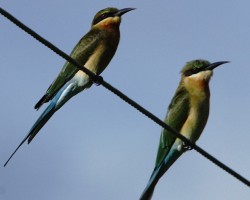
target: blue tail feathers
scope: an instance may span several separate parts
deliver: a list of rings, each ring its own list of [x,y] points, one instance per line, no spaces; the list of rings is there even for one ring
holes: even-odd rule
[[[52,116],[56,111],[55,107],[55,103],[52,101],[50,104],[44,111],[40,116],[33,126],[32,127],[28,134],[28,144],[29,144],[40,130]]]
[[[163,175],[172,165],[182,154],[183,152],[183,150],[178,148],[179,142],[178,140],[172,147],[166,156],[161,163],[157,166],[155,168],[151,176],[147,185],[140,198],[140,200],[149,200],[151,199],[153,195],[154,189],[156,185],[159,180]]]
[[[27,139],[29,144],[39,131],[44,125],[51,117],[56,111],[55,106],[55,104],[51,102],[51,103],[45,110],[35,123],[29,132],[26,136],[22,141],[11,155],[4,165],[4,167],[5,167],[13,156]]]
[[[37,134],[46,123],[53,115],[56,111],[60,108],[73,96],[79,91],[75,90],[74,91],[75,86],[74,82],[67,82],[69,83],[65,84],[63,88],[61,88],[58,92],[53,98],[48,106],[43,112],[32,127],[29,132],[26,136],[21,142],[9,158],[4,165],[5,166],[7,165],[10,160],[14,155],[16,152],[22,145],[26,140],[28,140],[28,144],[32,141]]]

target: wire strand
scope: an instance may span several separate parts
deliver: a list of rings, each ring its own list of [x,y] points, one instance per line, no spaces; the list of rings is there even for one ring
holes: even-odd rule
[[[9,13],[0,7],[0,13],[9,20],[16,25],[21,29],[30,35],[60,56],[72,64],[80,70],[86,73],[96,85],[101,85],[111,92],[113,93],[137,110],[146,116],[160,126],[169,131],[175,136],[179,138],[187,145],[192,149],[194,149],[203,156],[228,173],[249,187],[250,187],[250,181],[245,178],[238,173],[227,166],[197,145],[189,140],[185,137],[173,129],[153,114],[147,110],[117,89],[103,79],[102,77],[95,74],[77,62],[68,55],[51,43],[35,32],[13,16]]]

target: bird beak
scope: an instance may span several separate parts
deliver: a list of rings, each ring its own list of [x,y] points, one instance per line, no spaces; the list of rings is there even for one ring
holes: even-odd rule
[[[119,10],[113,15],[116,16],[121,16],[126,13],[132,10],[135,10],[135,8],[125,8],[120,10]]]
[[[211,71],[217,67],[223,64],[228,63],[230,62],[228,61],[218,61],[220,62],[216,62],[211,64],[203,70],[211,70]]]

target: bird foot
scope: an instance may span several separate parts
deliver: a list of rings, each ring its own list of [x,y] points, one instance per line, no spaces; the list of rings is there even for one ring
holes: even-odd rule
[[[101,76],[96,75],[94,78],[93,80],[92,78],[92,80],[96,86],[98,86],[102,84],[103,82],[103,77]]]
[[[186,144],[184,141],[183,143],[183,147],[184,151],[191,150],[193,149],[193,146],[189,144]]]

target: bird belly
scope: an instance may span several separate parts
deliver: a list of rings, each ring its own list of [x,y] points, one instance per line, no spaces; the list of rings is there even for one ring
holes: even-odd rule
[[[194,142],[199,138],[204,128],[208,118],[209,110],[209,99],[207,98],[203,98],[199,99],[193,99],[191,102],[190,109],[188,117],[183,126],[180,132],[182,134],[187,138]]]
[[[92,54],[84,65],[85,67],[91,71],[96,74],[98,70],[98,69],[102,63],[103,61],[102,62],[103,56],[104,53],[105,55],[105,50],[106,50],[105,46],[102,44],[100,44],[96,49],[93,54]]]
[[[73,78],[73,82],[75,83],[76,87],[80,87],[78,88],[84,87],[88,84],[90,80],[89,76],[85,73],[83,71],[79,70],[75,75]]]
[[[99,45],[99,46],[95,51],[89,58],[85,64],[84,63],[84,67],[85,67],[91,71],[96,74],[100,66],[102,55],[104,52],[105,48],[101,45]],[[76,83],[77,87],[82,88],[86,88],[86,85],[89,84],[90,80],[89,76],[84,72],[80,70],[75,74],[74,78],[73,76],[73,81]]]

